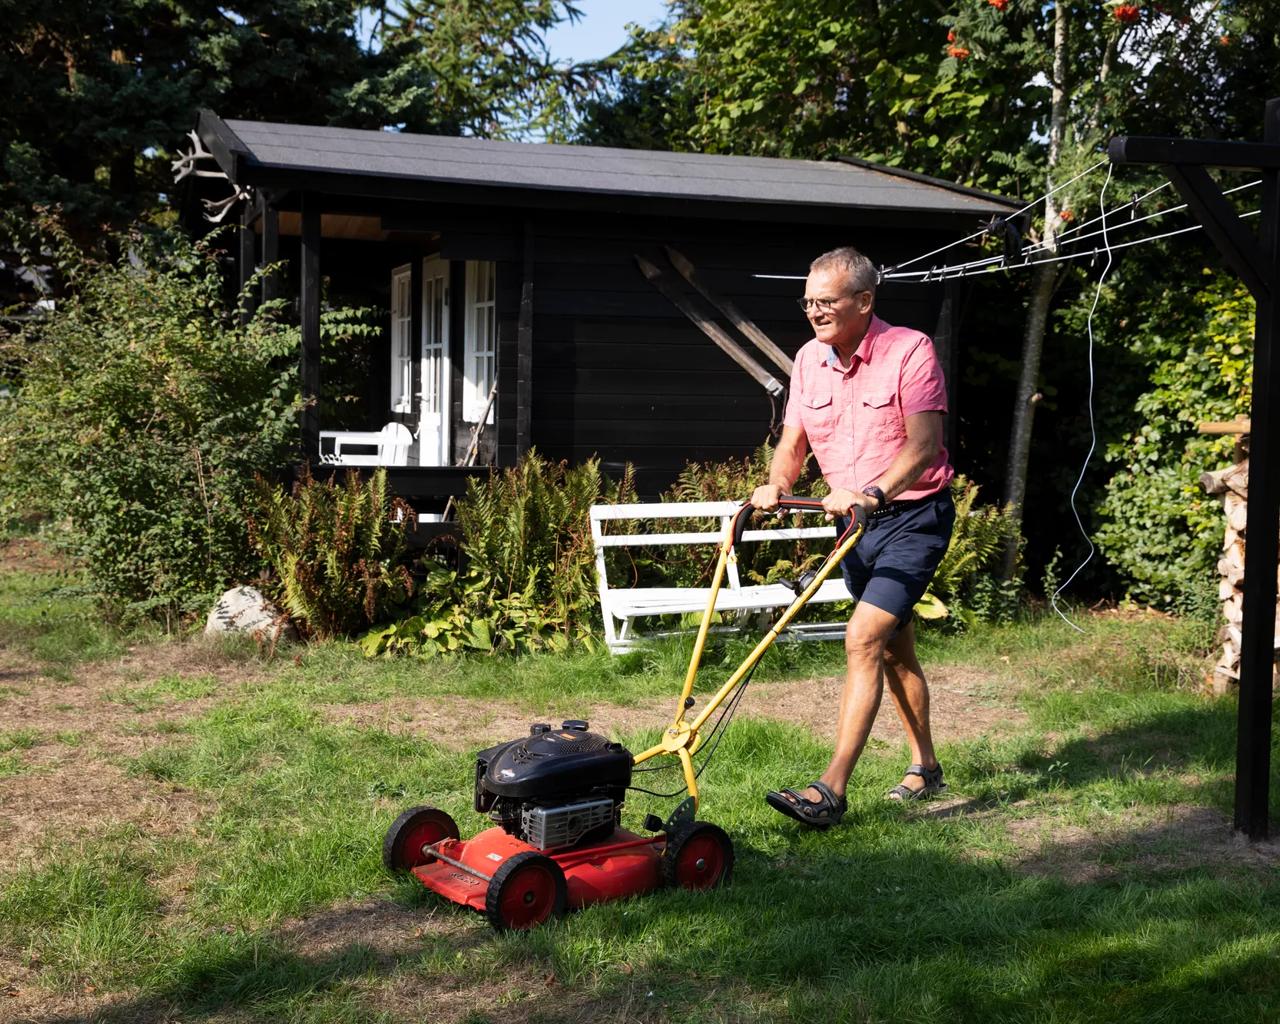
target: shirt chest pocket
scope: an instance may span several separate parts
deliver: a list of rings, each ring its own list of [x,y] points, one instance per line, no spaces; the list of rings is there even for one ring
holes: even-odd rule
[[[809,441],[824,441],[831,437],[836,428],[836,418],[831,392],[801,396],[800,403],[801,418]]]
[[[905,439],[905,422],[893,391],[872,391],[861,397],[859,413],[859,427],[877,441],[893,441]]]

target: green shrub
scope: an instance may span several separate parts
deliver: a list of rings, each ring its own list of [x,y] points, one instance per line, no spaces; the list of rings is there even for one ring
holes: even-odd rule
[[[1213,604],[1214,569],[1224,529],[1220,500],[1206,495],[1198,482],[1200,473],[1232,462],[1232,438],[1200,435],[1197,422],[1248,416],[1251,390],[1254,304],[1246,289],[1225,276],[1214,276],[1189,305],[1199,321],[1181,330],[1185,342],[1178,353],[1159,362],[1151,376],[1151,388],[1138,399],[1134,410],[1142,426],[1108,449],[1106,459],[1115,468],[1099,510],[1102,524],[1096,536],[1100,548],[1123,577],[1130,595],[1141,602],[1173,610],[1194,611]],[[1148,322],[1137,329],[1144,333],[1160,330],[1160,322]]]
[[[369,633],[361,643],[367,655],[412,653],[430,656],[467,650],[495,653],[520,653],[542,649],[564,649],[574,643],[590,646],[599,623],[589,508],[602,501],[633,500],[634,490],[630,468],[620,483],[612,486],[601,476],[597,459],[572,468],[565,463],[551,463],[532,450],[515,467],[491,473],[485,481],[469,480],[467,494],[457,507],[467,568],[461,573],[439,566],[428,575],[409,618]]]
[[[299,401],[294,358],[298,332],[260,315],[244,325],[222,303],[223,274],[212,248],[172,237],[156,242],[128,239],[127,256],[114,264],[90,263],[63,240],[58,258],[72,294],[50,315],[31,323],[4,343],[4,356],[16,393],[15,401],[0,403],[0,496],[5,520],[34,509],[67,526],[64,541],[83,559],[89,585],[111,612],[151,614],[172,626],[185,614],[204,609],[227,582],[254,576],[260,565],[249,544],[243,518],[255,472],[276,472],[294,459]]]
[[[1008,539],[1012,537],[1022,546],[1018,522],[1011,514],[1008,506],[992,505],[977,507],[976,500],[980,487],[958,473],[950,484],[956,508],[955,526],[946,552],[928,590],[946,606],[947,616],[953,625],[976,621],[1001,622],[1010,620],[1017,611],[1021,589],[1021,567],[1008,581],[1002,578],[999,565]]]
[[[409,524],[416,524],[416,514],[401,498],[388,499],[385,469],[377,469],[367,481],[350,469],[342,479],[315,480],[305,468],[289,493],[260,477],[256,484],[256,510],[248,522],[251,542],[273,572],[272,594],[306,632],[318,638],[351,635],[387,618],[413,592],[413,580],[402,561]]]

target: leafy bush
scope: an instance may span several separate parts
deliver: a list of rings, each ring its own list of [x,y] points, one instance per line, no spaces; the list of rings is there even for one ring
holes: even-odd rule
[[[572,642],[590,646],[599,623],[589,511],[596,502],[634,498],[631,471],[614,487],[601,476],[597,459],[572,468],[565,463],[551,463],[532,450],[515,467],[491,474],[486,481],[469,480],[467,494],[457,507],[467,568],[460,573],[438,567],[430,573],[417,598],[414,616],[367,634],[361,645],[370,656],[400,652],[434,655],[466,650],[508,653],[567,648]]]
[[[351,470],[342,479],[315,480],[305,468],[290,492],[260,478],[256,484],[257,509],[248,522],[252,545],[274,572],[273,595],[305,631],[319,638],[349,635],[384,619],[414,591],[409,570],[401,563],[408,524],[416,524],[416,514],[403,500],[387,498],[386,471],[378,468],[367,481]]]
[[[1192,611],[1212,603],[1215,564],[1222,537],[1223,523],[1220,501],[1205,494],[1197,482],[1200,473],[1231,462],[1233,439],[1199,435],[1196,423],[1205,420],[1228,420],[1248,415],[1251,390],[1254,304],[1246,289],[1225,276],[1214,276],[1190,303],[1199,321],[1180,331],[1180,351],[1160,361],[1151,376],[1151,388],[1137,400],[1134,410],[1142,426],[1108,449],[1106,458],[1115,468],[1099,511],[1103,522],[1096,539],[1109,560],[1123,575],[1132,598],[1172,610]],[[1141,334],[1160,331],[1159,320],[1138,325]]]
[[[72,292],[53,313],[29,324],[2,347],[17,399],[0,404],[0,506],[9,520],[15,511],[37,509],[66,526],[64,542],[84,560],[89,586],[112,612],[153,615],[172,627],[183,615],[203,609],[228,582],[253,576],[260,565],[249,544],[243,520],[255,472],[276,472],[293,461],[300,403],[293,358],[298,332],[261,314],[243,325],[223,306],[223,275],[212,248],[171,237],[155,242],[123,240],[127,255],[112,265],[83,259],[64,238],[59,251],[60,269]]]
[[[1020,571],[1008,580],[1002,579],[999,567],[1007,541],[1012,537],[1021,545],[1019,526],[1006,505],[975,506],[980,486],[957,473],[951,485],[956,511],[955,526],[948,547],[929,587],[929,593],[942,601],[953,625],[976,621],[999,622],[1011,620],[1017,610],[1021,587]]]
[[[595,458],[575,468],[549,462],[532,450],[515,467],[492,475],[485,481],[469,480],[466,498],[459,506],[458,520],[463,532],[463,544],[471,573],[488,582],[490,593],[499,598],[528,591],[538,594],[549,619],[563,624],[566,632],[593,616],[595,595],[594,552],[589,523],[589,507],[603,499],[605,487]]]

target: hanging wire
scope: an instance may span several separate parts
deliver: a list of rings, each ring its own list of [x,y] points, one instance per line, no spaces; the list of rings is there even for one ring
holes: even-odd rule
[[[881,281],[902,277],[913,277],[922,275],[925,280],[933,274],[947,272],[955,268],[946,267],[900,274],[897,272],[903,267],[911,265],[987,234],[988,228],[984,227],[977,231],[925,253],[898,264],[888,270],[881,270]],[[1109,162],[1104,158],[1075,176],[1028,203],[1013,213],[1005,215],[1004,220],[1010,220],[1019,216],[1058,192],[1068,187]],[[806,275],[755,273],[753,277],[759,279],[794,280],[804,280]],[[1000,261],[1005,257],[995,257],[977,262],[981,265]]]
[[[1104,159],[1067,181],[1051,189],[1043,195],[1027,204],[1013,213],[1006,215],[1004,219],[1010,220],[1029,210],[1040,203],[1106,164],[1108,160]],[[916,263],[987,233],[986,227],[979,231],[896,265],[895,270]]]
[[[1123,223],[1109,227],[1112,232],[1123,230],[1135,225],[1173,213],[1188,209],[1188,204],[1183,203],[1139,217],[1135,217]],[[1156,189],[1133,202],[1127,203],[1106,212],[1101,216],[1088,221],[1057,236],[1054,242],[1060,242],[1069,235],[1101,220],[1108,216],[1114,215],[1134,206],[1143,199],[1160,189]],[[1224,197],[1261,184],[1261,179],[1223,191]],[[1029,254],[1048,247],[1048,242],[1040,242],[1023,248],[1022,253]],[[1095,231],[1063,243],[1070,245],[1103,234],[1103,231]],[[1171,182],[1166,182],[1161,188],[1168,186]]]
[[[936,280],[948,280],[974,276],[979,273],[987,273],[997,270],[1017,270],[1045,264],[1095,258],[1099,249],[1086,249],[1064,255],[1000,266],[992,265],[1002,262],[1003,257],[992,257],[963,264],[933,268],[929,271],[908,272],[903,278],[917,278],[922,282],[931,275]],[[1201,224],[1191,226],[1120,243],[1111,243],[1107,248],[1112,251],[1144,244],[1187,233],[1202,230]],[[1254,210],[1239,215],[1241,220],[1260,215],[1261,210]]]
[[[1113,208],[1109,211],[1100,211],[1099,215],[1070,228],[1058,233],[1055,237],[1059,240],[1076,233],[1102,220],[1105,216],[1116,215],[1127,209],[1135,209],[1142,203],[1172,185],[1167,179],[1163,184],[1149,190],[1141,195],[1134,195],[1128,202]],[[1024,251],[1046,244],[1041,242],[1024,247]]]
[[[1088,342],[1087,350],[1088,380],[1087,404],[1091,438],[1090,446],[1084,458],[1081,469],[1070,496],[1070,506],[1078,527],[1088,546],[1088,553],[1072,573],[1054,592],[1050,598],[1050,606],[1070,627],[1083,634],[1083,629],[1071,620],[1058,605],[1058,598],[1093,558],[1096,548],[1083,523],[1076,502],[1077,496],[1097,444],[1097,437],[1094,410],[1094,390],[1095,384],[1093,319],[1102,294],[1104,284],[1113,264],[1112,247],[1107,233],[1108,227],[1106,219],[1105,195],[1112,178],[1113,167],[1108,169],[1108,174],[1100,192],[1099,205],[1102,213],[1102,233],[1107,256],[1105,264],[1098,280],[1093,301],[1086,322]]]

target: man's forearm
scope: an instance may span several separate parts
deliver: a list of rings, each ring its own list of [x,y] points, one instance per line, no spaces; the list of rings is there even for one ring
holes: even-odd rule
[[[937,453],[931,446],[925,450],[903,449],[886,470],[874,483],[884,492],[886,501],[890,501],[913,485],[936,458]]]
[[[802,471],[804,462],[803,456],[791,451],[777,450],[770,466],[768,484],[779,487],[784,493],[789,492]]]
[[[913,486],[924,472],[936,459],[941,449],[940,429],[920,436],[911,437],[885,471],[875,481],[868,481],[879,487],[884,493],[887,502]]]

